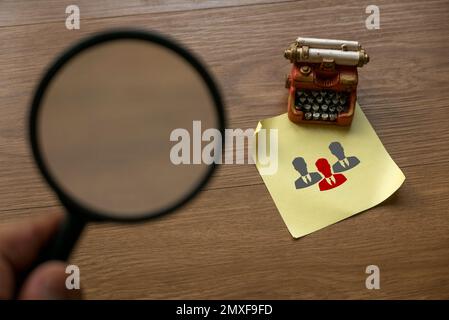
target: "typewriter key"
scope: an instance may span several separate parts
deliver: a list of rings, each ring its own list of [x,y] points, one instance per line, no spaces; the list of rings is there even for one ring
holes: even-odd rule
[[[321,97],[323,97],[327,94],[325,93],[327,92],[323,91],[318,92],[320,93]]]
[[[326,112],[328,109],[328,105],[323,104],[322,106],[321,104],[321,107],[322,111]]]
[[[306,98],[303,96],[302,95],[299,99],[300,103],[303,104],[306,102]]]
[[[297,90],[299,91],[296,91],[297,96],[303,96],[304,94],[305,93],[301,90]]]
[[[311,107],[311,105],[307,104],[305,105],[304,105],[303,109],[306,111],[310,111]]]
[[[300,110],[301,109],[300,105],[294,105],[294,107],[296,110]]]
[[[314,112],[313,115],[313,120],[319,120],[320,116],[320,113],[316,112]]]
[[[323,101],[323,97],[319,96],[317,98],[316,96],[316,101],[321,104]]]
[[[336,107],[334,106],[330,106],[329,109],[329,111],[333,113],[334,111],[335,113]]]
[[[324,99],[325,104],[330,105],[331,103],[331,99],[327,98]]]
[[[316,91],[312,91],[313,98],[314,96],[315,98],[318,94],[318,92]]]
[[[330,116],[326,113],[322,113],[321,116],[322,120],[327,121],[329,117]]]
[[[314,112],[315,110],[315,112],[319,111],[320,107],[318,106],[320,105],[314,104],[312,108]]]
[[[332,99],[332,103],[335,105],[337,105],[339,101],[339,99],[337,99],[336,97]]]
[[[335,121],[337,118],[337,114],[333,113],[329,114],[329,120],[331,121]]]
[[[307,99],[307,100],[309,103],[313,103],[314,102],[314,98],[311,96],[310,95]]]
[[[342,105],[346,104],[346,97],[341,97],[340,100],[339,100]]]
[[[339,113],[343,111],[344,109],[344,107],[340,105],[338,106],[337,107],[337,112],[339,112]]]
[[[328,96],[332,98],[333,97],[335,96],[335,92],[333,91],[329,91],[328,94]]]
[[[310,120],[312,117],[312,113],[310,112],[306,112],[304,116],[306,120]]]

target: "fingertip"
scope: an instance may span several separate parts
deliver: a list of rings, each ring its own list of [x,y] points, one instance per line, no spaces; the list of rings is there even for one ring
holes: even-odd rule
[[[36,218],[20,222],[2,225],[0,232],[0,252],[8,261],[15,272],[20,272],[26,269],[37,257],[40,251],[56,232],[64,216],[61,212],[56,212],[49,214],[45,214]]]
[[[54,300],[77,299],[81,299],[81,289],[68,289],[66,286],[66,279],[70,275],[66,273],[66,263],[59,261],[49,261],[37,267],[30,275],[25,282],[21,290],[18,298],[22,300]]]

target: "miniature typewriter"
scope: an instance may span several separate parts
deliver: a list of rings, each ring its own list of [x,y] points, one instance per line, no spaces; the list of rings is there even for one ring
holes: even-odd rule
[[[292,69],[286,80],[286,86],[289,90],[288,107],[288,115],[290,120],[296,123],[313,123],[334,124],[344,126],[349,126],[353,118],[356,102],[358,77],[357,68],[369,62],[369,57],[359,42],[339,40],[308,38],[300,37],[285,50],[284,55],[293,65]]]

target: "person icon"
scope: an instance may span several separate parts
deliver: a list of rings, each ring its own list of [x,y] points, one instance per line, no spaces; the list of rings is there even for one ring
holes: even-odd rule
[[[292,162],[293,165],[295,169],[299,172],[300,176],[295,182],[295,185],[296,189],[299,189],[308,187],[313,185],[320,181],[323,177],[317,172],[313,172],[309,173],[307,167],[307,165],[303,157],[296,157]]]
[[[340,173],[333,174],[331,170],[331,167],[327,159],[323,158],[321,158],[317,160],[315,164],[318,170],[319,171],[323,174],[324,178],[319,182],[319,187],[320,191],[324,191],[332,189],[339,186],[344,183],[347,179],[346,178],[343,174],[338,174]]]
[[[361,161],[356,157],[354,156],[346,157],[342,145],[338,142],[332,142],[329,146],[329,148],[332,154],[336,157],[337,157],[338,161],[332,165],[332,168],[334,173],[343,172],[347,170],[351,169],[358,165]]]

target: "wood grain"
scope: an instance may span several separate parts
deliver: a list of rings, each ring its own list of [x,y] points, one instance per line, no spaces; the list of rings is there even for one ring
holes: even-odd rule
[[[176,1],[158,2],[158,9],[110,7],[112,17],[101,13],[101,8],[91,4],[89,19],[84,20],[80,31],[66,31],[63,19],[55,18],[52,7],[53,1],[42,1],[30,23],[19,20],[9,21],[0,15],[0,71],[0,221],[9,221],[61,208],[35,168],[26,141],[26,116],[30,99],[40,75],[53,58],[77,39],[100,30],[125,26],[159,30],[184,43],[206,62],[220,84],[226,104],[229,128],[254,128],[258,120],[285,112],[287,93],[283,85],[284,75],[291,66],[282,56],[283,49],[298,35],[359,40],[367,49],[372,61],[360,70],[359,102],[392,157],[405,172],[408,179],[399,192],[377,207],[296,241],[292,240],[254,166],[250,165],[223,165],[199,197],[180,212],[142,225],[91,225],[81,241],[72,261],[81,267],[86,298],[430,298],[449,299],[449,187],[449,122],[445,119],[449,105],[449,2],[436,1],[377,1],[381,11],[381,30],[365,29],[365,11],[368,1],[344,1],[262,3],[238,7],[235,1],[230,7],[213,8],[217,3],[198,3],[205,9],[197,10],[175,6]],[[381,269],[381,291],[365,290],[365,266],[376,263]],[[19,10],[22,1],[6,2],[11,10]]]
[[[254,4],[267,3],[273,2],[273,0],[170,0],[157,1],[145,0],[129,0],[125,1],[113,0],[98,0],[94,1],[84,0],[73,1],[67,0],[53,0],[37,1],[31,4],[25,0],[3,0],[0,4],[0,27],[4,26],[34,24],[56,21],[65,22],[68,15],[65,12],[67,7],[71,5],[76,5],[79,7],[81,20],[83,22],[87,19],[120,16],[166,12],[195,10],[213,8],[217,8],[235,6],[245,6]]]

